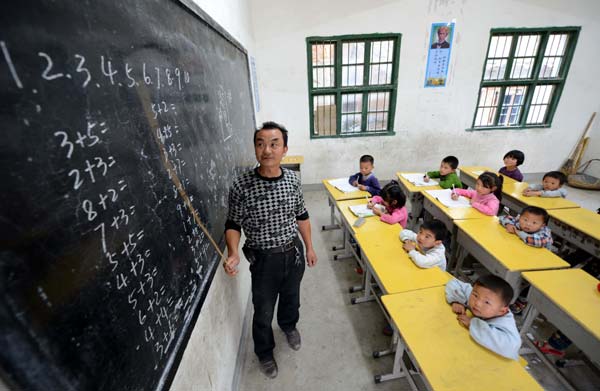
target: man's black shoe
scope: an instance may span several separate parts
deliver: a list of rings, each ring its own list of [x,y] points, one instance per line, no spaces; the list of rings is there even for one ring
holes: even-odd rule
[[[278,369],[277,364],[274,358],[270,358],[259,362],[260,364],[260,368],[261,372],[269,378],[274,378],[276,377],[278,373]]]
[[[296,351],[300,349],[301,345],[301,338],[300,334],[297,329],[293,329],[293,330],[288,332],[284,332],[286,336],[288,344],[292,349]]]

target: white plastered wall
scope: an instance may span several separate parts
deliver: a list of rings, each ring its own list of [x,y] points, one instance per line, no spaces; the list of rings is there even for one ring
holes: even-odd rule
[[[455,154],[463,165],[485,165],[495,168],[501,167],[503,154],[511,149],[519,149],[525,152],[524,172],[541,172],[558,168],[572,149],[589,117],[600,106],[600,78],[595,75],[600,56],[597,40],[600,35],[600,0],[535,0],[509,1],[473,0],[332,0],[328,1],[252,0],[251,7],[255,48],[262,107],[258,119],[280,121],[290,129],[289,154],[301,154],[306,156],[301,175],[304,183],[318,183],[325,178],[346,176],[357,171],[359,156],[367,152],[375,156],[376,174],[382,179],[391,179],[397,170],[416,170],[435,169],[443,156]],[[397,105],[394,136],[335,139],[310,139],[307,75],[306,37],[371,33],[397,32],[402,34]],[[581,31],[568,77],[551,128],[469,132],[472,123],[490,29],[505,27],[549,27],[553,26],[582,26]],[[423,88],[431,23],[456,21],[456,27],[449,70],[449,82],[446,88]],[[596,125],[586,156],[600,156],[600,134]]]

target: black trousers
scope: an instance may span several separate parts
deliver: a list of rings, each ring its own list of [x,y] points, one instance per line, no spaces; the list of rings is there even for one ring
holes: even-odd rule
[[[252,300],[254,308],[252,331],[255,353],[261,361],[272,358],[275,345],[272,326],[275,305],[279,296],[279,301],[277,313],[277,321],[280,328],[285,332],[293,331],[299,319],[300,295],[300,285],[305,269],[305,263],[304,250],[301,242],[297,238],[295,247],[286,252],[273,254],[257,251],[252,251],[254,256],[250,268],[252,280]]]

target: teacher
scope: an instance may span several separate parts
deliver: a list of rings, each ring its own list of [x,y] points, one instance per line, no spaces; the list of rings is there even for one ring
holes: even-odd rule
[[[242,228],[247,238],[242,250],[250,264],[252,284],[252,300],[254,308],[252,331],[255,353],[258,357],[261,371],[269,378],[276,378],[278,370],[273,351],[275,344],[271,325],[278,296],[277,322],[292,349],[297,350],[301,347],[301,338],[296,326],[299,319],[300,295],[300,284],[305,270],[303,246],[297,235],[299,231],[306,248],[306,262],[309,267],[316,265],[317,259],[312,243],[309,216],[304,204],[301,184],[295,173],[280,166],[281,160],[287,152],[288,133],[284,126],[273,122],[265,122],[254,134],[255,155],[260,166],[237,177],[230,189],[228,215],[225,229],[228,257],[224,264],[225,272],[233,277],[237,274],[240,259],[238,250]]]

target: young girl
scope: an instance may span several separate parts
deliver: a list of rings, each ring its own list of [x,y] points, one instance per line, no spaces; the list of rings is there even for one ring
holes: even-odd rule
[[[452,195],[452,199],[455,200],[461,195],[471,199],[471,206],[484,214],[492,216],[497,215],[500,203],[503,179],[503,177],[491,172],[483,172],[478,178],[476,184],[476,190],[455,189]]]
[[[389,224],[394,224],[399,223],[404,228],[407,223],[408,214],[405,205],[406,201],[406,197],[399,185],[397,181],[392,181],[385,186],[384,186],[380,193],[380,196],[374,196],[368,204],[368,208],[371,208],[376,215],[380,216],[380,220]]]
[[[523,176],[518,167],[523,164],[525,156],[523,152],[518,150],[511,150],[505,154],[503,159],[504,165],[499,171],[499,173],[507,176],[519,182],[523,182]]]

